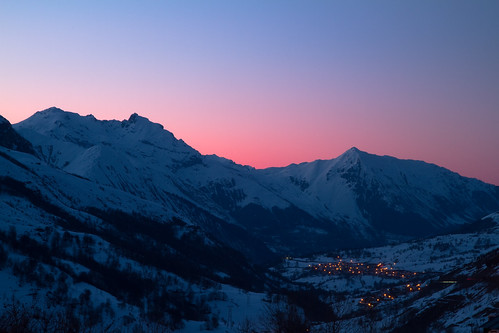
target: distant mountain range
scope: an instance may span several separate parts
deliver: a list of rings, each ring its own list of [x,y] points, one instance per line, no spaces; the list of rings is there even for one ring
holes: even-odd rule
[[[444,168],[423,162],[369,154],[353,148],[334,159],[259,170],[213,155],[203,155],[166,130],[162,126],[136,114],[123,121],[101,121],[92,116],[82,116],[53,107],[37,113],[12,127],[3,117],[0,121],[0,176],[14,180],[39,193],[48,202],[80,220],[100,218],[92,212],[115,210],[146,217],[160,222],[175,219],[199,229],[210,238],[242,253],[251,260],[260,261],[278,255],[302,255],[315,252],[333,251],[340,248],[363,247],[448,232],[499,209],[499,187],[461,176]],[[31,214],[25,207],[11,207],[8,214],[22,220]]]
[[[353,148],[334,159],[259,170],[215,156],[204,156],[158,125],[134,113],[127,121],[103,121],[50,107],[15,125],[0,117],[0,331],[137,332],[164,331],[197,332],[265,331],[268,323],[284,315],[296,329],[296,321],[305,320],[323,332],[340,324],[352,331],[379,330],[418,327],[447,327],[482,323],[497,295],[497,213],[499,209],[499,188],[424,162],[372,155]],[[367,276],[356,278],[307,276],[308,267],[317,261],[303,256],[320,252],[318,257],[331,262],[345,256],[363,263],[388,263],[423,273],[430,268],[435,271],[424,278],[428,287],[414,296],[402,293],[394,303],[381,302],[376,310],[366,312],[357,299],[397,283],[404,288],[409,281]],[[452,289],[431,280],[444,273],[457,280]],[[466,309],[461,317],[454,316],[456,307]],[[469,300],[457,295],[465,287]],[[373,245],[384,245],[376,249],[365,249]],[[489,294],[477,297],[484,289]],[[444,291],[444,304],[439,300]]]

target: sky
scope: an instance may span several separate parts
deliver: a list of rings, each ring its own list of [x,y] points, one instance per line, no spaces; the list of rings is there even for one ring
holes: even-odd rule
[[[92,114],[99,119],[127,119],[135,112],[157,122],[203,154],[216,154],[258,168],[334,158],[353,146],[374,154],[421,160],[440,165],[464,175],[499,185],[499,0],[408,0],[296,1],[292,0],[212,1],[134,1],[0,0],[0,114],[15,124],[38,111],[54,106],[83,115]]]

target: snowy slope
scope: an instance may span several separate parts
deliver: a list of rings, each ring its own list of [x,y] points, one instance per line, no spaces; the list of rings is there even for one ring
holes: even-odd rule
[[[227,247],[195,226],[176,220],[175,210],[157,202],[143,199],[108,185],[100,185],[85,178],[73,175],[50,165],[30,154],[0,147],[0,286],[0,302],[3,306],[0,312],[0,328],[5,328],[4,314],[19,301],[17,312],[27,308],[35,312],[35,318],[51,318],[71,308],[75,320],[83,320],[94,331],[135,331],[139,328],[148,332],[151,325],[182,327],[183,320],[197,321],[198,326],[209,319],[208,314],[223,306],[217,297],[225,298],[224,293],[216,293],[221,284],[234,293],[243,285],[246,291],[263,287],[254,285],[254,278],[259,275],[241,254]],[[246,299],[226,300],[231,306],[244,307]],[[182,313],[173,318],[173,313],[191,309],[189,314]],[[263,297],[254,292],[257,300]],[[90,314],[95,312],[101,313],[96,317]],[[246,243],[247,249],[254,246]]]
[[[497,187],[464,177],[443,168],[419,161],[399,160],[392,157],[371,155],[353,148],[335,159],[261,170],[256,170],[216,156],[203,156],[167,131],[159,124],[155,124],[136,114],[123,121],[100,121],[90,115],[84,117],[55,108],[51,108],[38,113],[13,127],[32,143],[39,156],[47,163],[67,172],[173,209],[186,222],[199,225],[208,231],[217,233],[221,230],[203,222],[194,211],[199,211],[244,228],[252,235],[261,239],[273,250],[280,253],[302,253],[322,251],[342,247],[384,243],[447,231],[458,225],[471,221],[499,208],[499,191]]]
[[[265,189],[254,184],[246,168],[235,164],[230,161],[210,156],[203,156],[167,131],[163,127],[135,114],[125,121],[98,121],[92,116],[84,117],[55,108],[51,108],[37,113],[28,119],[14,126],[23,136],[34,142],[39,153],[48,163],[66,171],[92,180],[98,183],[112,186],[150,200],[157,200],[167,202],[170,194],[209,206],[215,210],[219,205],[213,205],[203,187],[208,187],[212,184],[223,183],[236,177],[247,192],[244,197],[251,197],[259,193],[265,196]],[[274,200],[270,205],[278,204],[285,206],[284,200]]]
[[[315,211],[331,219],[343,219],[351,223],[370,226],[377,231],[383,231],[387,234],[406,235],[426,235],[437,230],[444,230],[455,225],[475,220],[487,212],[496,209],[499,203],[499,188],[474,179],[462,177],[446,169],[420,161],[402,160],[387,156],[376,156],[352,148],[336,159],[291,165],[285,168],[273,168],[261,171],[269,178],[280,179],[280,187],[285,188],[294,185],[302,190],[302,196],[316,198]],[[301,196],[291,200],[298,203]]]
[[[339,251],[332,255],[319,255],[309,258],[287,258],[275,270],[297,282],[306,283],[323,290],[336,314],[340,317],[337,327],[341,331],[364,331],[366,325],[376,331],[444,331],[453,327],[455,332],[469,332],[471,327],[477,328],[488,320],[488,316],[497,312],[499,265],[499,229],[497,212],[482,218],[493,223],[474,223],[478,231],[444,235],[382,247]],[[343,262],[344,273],[328,274],[327,270],[320,272],[330,263],[335,263],[337,268],[339,262]],[[368,273],[362,269],[368,265],[381,267],[377,274]],[[385,268],[388,272],[399,271],[397,277],[383,275]],[[345,270],[348,266],[359,267],[360,275],[356,269]],[[372,306],[368,306],[363,300],[373,301]],[[419,284],[419,288],[407,288]],[[393,294],[394,298],[389,298],[385,296]],[[318,267],[318,271],[311,268]]]
[[[112,318],[110,309],[117,313],[115,327],[155,329],[140,321],[182,326],[178,319],[185,321],[184,331],[207,329],[219,319],[217,332],[232,331],[244,320],[259,321],[264,304],[273,303],[266,293],[305,288],[304,282],[351,296],[334,304],[358,313],[341,323],[353,330],[360,330],[359,321],[370,320],[359,304],[356,296],[395,284],[375,275],[350,278],[302,274],[308,265],[335,259],[322,256],[309,260],[289,260],[284,270],[284,279],[278,276],[279,270],[266,271],[252,263],[272,262],[279,254],[293,255],[333,251],[348,260],[367,262],[395,262],[399,269],[427,274],[431,278],[465,264],[472,265],[476,257],[497,248],[499,213],[489,214],[475,225],[465,224],[498,209],[499,199],[497,187],[460,176],[440,167],[419,161],[399,160],[392,157],[371,155],[354,148],[335,159],[261,170],[239,165],[220,157],[202,155],[159,125],[135,114],[123,121],[103,121],[51,108],[13,126],[0,117],[0,280],[7,288],[0,295],[3,304],[12,294],[24,302],[39,294],[44,303],[79,304],[77,311],[84,318],[91,309]],[[393,245],[388,243],[447,231],[460,226],[475,230]],[[400,309],[411,303],[424,312],[424,299],[415,294],[399,295]],[[489,301],[478,287],[473,292],[483,312]],[[438,291],[426,299],[431,306],[437,304],[439,295],[452,293]],[[385,246],[355,251],[338,250],[342,248],[364,247],[378,243]],[[478,274],[479,267],[464,267],[459,274]],[[481,322],[461,313],[462,325]],[[444,314],[439,320],[446,327],[457,322]],[[380,320],[377,328],[382,329],[394,323]],[[474,305],[468,302],[462,305],[469,309]],[[95,304],[95,310],[81,304]]]

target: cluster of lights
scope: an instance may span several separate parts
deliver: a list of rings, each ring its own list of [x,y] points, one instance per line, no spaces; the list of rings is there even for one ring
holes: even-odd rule
[[[314,271],[321,272],[330,275],[350,274],[353,275],[370,275],[399,278],[404,278],[417,275],[418,273],[399,270],[394,270],[393,267],[386,266],[382,263],[374,264],[366,264],[359,262],[353,262],[353,260],[348,261],[344,261],[340,258],[336,262],[324,263],[325,264],[320,263],[315,265],[308,265]]]
[[[363,298],[360,299],[359,304],[365,305],[366,306],[370,308],[374,307],[380,303],[386,301],[390,301],[395,299],[394,293],[390,293],[389,290],[388,291],[376,296],[370,296]],[[405,285],[405,290],[403,291],[395,291],[395,294],[399,295],[402,293],[407,293],[419,291],[421,290],[421,284],[417,283],[419,284],[409,284]]]
[[[406,290],[412,292],[416,291],[420,291],[421,289],[421,284],[411,285],[412,284],[407,284],[406,286]]]
[[[384,293],[383,296],[370,296],[365,298],[361,298],[358,304],[362,304],[367,306],[371,308],[383,301],[387,301],[394,300],[395,298],[396,297],[388,293]]]
[[[367,275],[398,278],[404,279],[416,276],[418,272],[413,272],[401,270],[395,270],[393,267],[397,264],[389,265],[385,265],[381,262],[376,264],[370,264],[359,262],[354,262],[353,260],[345,261],[338,257],[337,262],[319,263],[314,265],[310,264],[308,266],[311,271],[331,275]],[[360,299],[359,303],[371,308],[372,308],[382,302],[394,300],[397,294],[406,293],[421,291],[421,284],[409,284],[411,283],[405,285],[404,290],[395,291],[395,294],[388,291],[376,296],[370,296]]]

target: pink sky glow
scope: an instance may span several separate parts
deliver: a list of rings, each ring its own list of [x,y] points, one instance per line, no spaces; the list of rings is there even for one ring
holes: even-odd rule
[[[261,168],[336,157],[353,146],[370,153],[422,160],[440,165],[463,175],[499,185],[499,19],[499,3],[495,1],[428,1],[347,2],[263,1],[242,2],[216,1],[122,2],[118,5],[100,1],[58,2],[16,1],[0,4],[0,114],[13,123],[24,120],[37,111],[53,106],[83,115],[92,114],[99,119],[126,119],[135,112],[160,124],[203,154],[217,154],[239,163]]]

